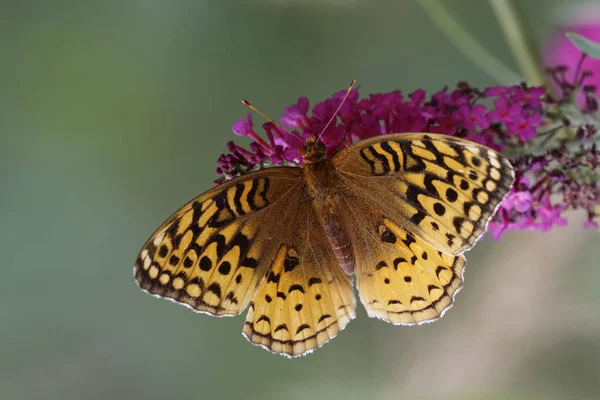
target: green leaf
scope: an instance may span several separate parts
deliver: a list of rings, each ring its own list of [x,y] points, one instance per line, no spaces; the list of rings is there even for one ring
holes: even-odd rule
[[[600,59],[600,44],[586,38],[578,34],[571,32],[567,32],[566,35],[576,47],[584,53],[593,58]]]

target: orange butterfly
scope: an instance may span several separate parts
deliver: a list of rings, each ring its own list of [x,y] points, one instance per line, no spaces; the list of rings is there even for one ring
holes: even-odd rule
[[[465,259],[462,253],[470,249],[483,234],[497,207],[510,190],[515,176],[509,161],[493,150],[472,142],[445,135],[426,133],[403,133],[383,135],[358,142],[327,158],[325,145],[317,138],[308,139],[302,148],[303,166],[265,168],[231,180],[197,197],[177,211],[153,234],[140,251],[134,269],[135,280],[144,291],[183,304],[196,311],[218,316],[237,315],[250,306],[242,333],[248,340],[273,352],[292,357],[307,354],[336,336],[355,315],[356,304],[351,276],[355,272],[360,299],[369,315],[395,324],[410,325],[434,321],[452,306],[454,296],[462,287]]]

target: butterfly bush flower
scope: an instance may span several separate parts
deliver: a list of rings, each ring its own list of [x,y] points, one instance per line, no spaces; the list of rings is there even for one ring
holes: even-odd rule
[[[227,146],[229,153],[219,156],[216,185],[252,170],[273,165],[302,165],[299,149],[307,138],[320,135],[330,157],[341,149],[361,140],[390,133],[417,132],[433,132],[465,138],[482,144],[504,153],[512,161],[516,176],[515,184],[489,226],[492,237],[499,240],[506,230],[534,230],[543,231],[566,224],[565,211],[573,209],[584,210],[587,217],[585,227],[597,227],[600,210],[600,151],[597,131],[598,105],[595,86],[587,85],[588,80],[593,81],[591,73],[580,68],[576,74],[568,74],[569,67],[561,65],[548,69],[548,74],[557,89],[552,97],[543,87],[530,87],[525,84],[492,87],[481,90],[461,81],[455,89],[444,88],[428,96],[425,91],[420,89],[406,95],[400,91],[372,94],[360,99],[359,89],[353,89],[334,118],[334,113],[344,99],[345,91],[338,92],[311,107],[307,97],[300,97],[295,104],[285,108],[280,120],[282,128],[269,121],[257,129],[250,115],[234,123],[233,130],[236,135],[249,137],[253,141],[247,150],[231,142]],[[577,106],[572,99],[580,92],[585,100]],[[333,123],[326,125],[333,116]]]
[[[567,68],[556,71],[562,81],[577,82],[575,76],[578,70],[585,70],[591,72],[591,76],[587,76],[586,85],[600,86],[600,60],[590,57],[581,58],[581,52],[565,35],[566,32],[572,32],[583,36],[595,42],[600,42],[600,5],[591,3],[587,6],[583,7],[577,7],[574,12],[557,32],[553,38],[548,42],[543,55],[545,65],[561,65]],[[586,97],[582,90],[577,97],[577,101],[580,106],[585,105]],[[554,88],[560,88],[557,84],[553,83]]]

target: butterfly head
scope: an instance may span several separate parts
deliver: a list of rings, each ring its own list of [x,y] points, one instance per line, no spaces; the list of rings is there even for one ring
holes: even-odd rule
[[[305,164],[313,164],[326,159],[327,157],[327,149],[324,143],[315,137],[311,137],[306,140],[304,146],[300,150],[302,156]]]

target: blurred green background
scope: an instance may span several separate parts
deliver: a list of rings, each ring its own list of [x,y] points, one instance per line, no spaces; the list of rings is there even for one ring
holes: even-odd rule
[[[357,78],[363,94],[401,89],[406,93],[418,88],[434,91],[463,79],[482,87],[498,84],[460,53],[414,1],[344,0],[165,1],[153,0],[103,1],[0,1],[0,210],[2,269],[0,284],[0,399],[219,399],[223,398],[296,399],[600,399],[600,279],[598,233],[581,227],[579,215],[571,215],[571,225],[548,233],[510,232],[497,244],[487,238],[468,254],[466,284],[453,309],[438,323],[415,327],[398,327],[368,318],[360,305],[357,318],[336,339],[309,356],[290,361],[248,344],[241,335],[244,317],[214,319],[142,293],[133,282],[132,267],[139,248],[158,225],[183,203],[212,186],[216,158],[233,138],[230,125],[248,111],[238,102],[243,96],[275,118],[299,96],[306,95],[314,103],[345,87],[351,78]],[[487,1],[454,0],[444,2],[455,18],[499,59],[518,70]],[[562,0],[524,0],[518,2],[537,40],[544,42],[555,27]]]

